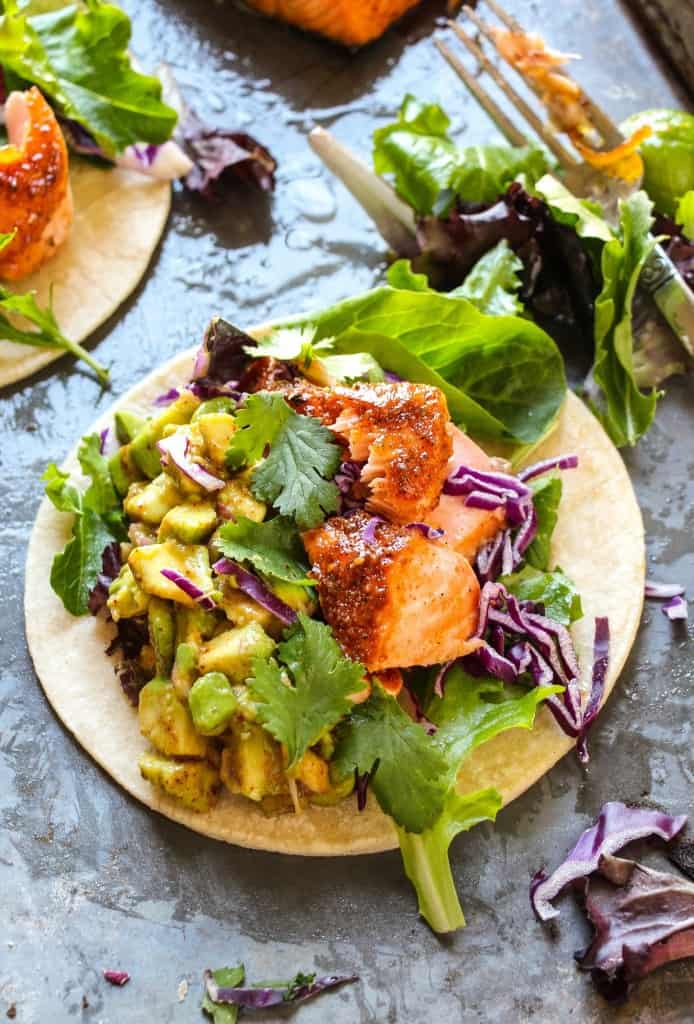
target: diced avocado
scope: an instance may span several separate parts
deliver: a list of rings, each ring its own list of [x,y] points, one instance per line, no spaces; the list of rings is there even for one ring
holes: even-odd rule
[[[142,472],[151,479],[159,475],[161,468],[160,457],[156,444],[162,437],[165,428],[170,425],[179,425],[187,423],[201,402],[190,390],[184,390],[179,397],[157,416],[147,421],[131,442],[132,455],[135,462]]]
[[[161,473],[150,482],[136,482],[131,485],[123,504],[125,512],[131,519],[140,520],[151,525],[157,525],[162,522],[167,513],[181,503],[183,498],[174,480],[167,473]]]
[[[217,507],[220,517],[226,519],[235,519],[239,516],[243,516],[256,522],[263,522],[267,509],[265,504],[255,499],[250,491],[249,478],[245,473],[238,475],[226,483],[224,488],[217,492]]]
[[[274,615],[251,598],[248,597],[236,588],[231,586],[225,581],[222,586],[222,595],[219,602],[220,607],[234,626],[244,626],[250,623],[258,623],[266,632],[270,632],[278,622]],[[285,628],[280,622],[280,628]]]
[[[295,776],[302,784],[313,793],[324,794],[330,791],[329,767],[327,762],[312,750],[308,748],[296,767]]]
[[[130,450],[130,445],[125,445],[113,453],[108,460],[109,471],[115,488],[120,496],[125,495],[132,483],[142,478],[142,474],[133,461]]]
[[[113,620],[117,622],[119,619],[130,618],[143,614],[147,611],[150,598],[138,585],[128,564],[121,568],[118,576],[114,579],[109,588],[109,596],[107,600],[107,606]]]
[[[161,521],[158,537],[160,541],[173,537],[184,543],[200,543],[206,540],[214,530],[217,522],[217,515],[215,505],[205,502],[185,503],[179,504],[169,510]]]
[[[278,598],[297,612],[303,612],[309,617],[315,612],[317,605],[315,594],[315,588],[311,586],[301,586],[297,584],[273,579],[271,588]]]
[[[216,802],[221,783],[220,773],[206,761],[175,761],[150,752],[140,756],[139,765],[142,776],[190,809],[201,812],[210,810]]]
[[[196,732],[189,710],[179,698],[172,683],[168,680],[156,677],[144,686],[140,693],[138,713],[140,731],[158,751],[168,756],[195,757],[203,758],[207,751],[207,741]]]
[[[217,630],[219,620],[214,612],[208,612],[197,606],[193,608],[183,607],[179,605],[176,609],[177,635],[177,643],[189,643],[199,648],[203,640],[210,639]]]
[[[237,703],[237,714],[243,719],[249,722],[254,722],[257,717],[257,712],[256,705],[252,698],[248,687],[244,684],[237,684],[232,687]]]
[[[216,670],[225,673],[231,681],[238,683],[244,682],[251,674],[253,658],[257,657],[268,658],[273,651],[275,643],[257,623],[251,623],[246,626],[233,628],[222,633],[205,643],[200,652],[199,667],[202,674]]]
[[[150,640],[155,655],[156,675],[165,677],[169,676],[173,664],[175,645],[175,620],[173,610],[169,602],[156,598],[150,598],[148,613],[148,629]]]
[[[196,680],[188,696],[188,703],[195,727],[201,735],[214,736],[224,732],[237,707],[237,701],[228,679],[222,672],[209,672]]]
[[[156,543],[157,539],[157,534],[155,529],[139,522],[131,522],[128,528],[128,537],[131,544],[136,547],[150,545]]]
[[[229,742],[224,748],[222,755],[221,770],[222,781],[232,793],[239,793],[254,801],[260,801],[263,797],[278,795],[287,791],[287,781],[284,769],[281,748],[262,727],[244,722],[238,726],[233,726]]]
[[[177,645],[171,676],[176,691],[182,699],[186,699],[197,674],[198,654],[198,648],[196,644],[188,642],[182,642]]]
[[[200,431],[204,440],[207,455],[217,466],[224,468],[226,464],[226,453],[230,442],[237,429],[235,417],[227,413],[217,412],[200,416],[196,421],[196,426]]]
[[[128,410],[120,410],[115,413],[114,420],[115,431],[119,442],[123,445],[129,444],[147,423],[146,419]]]
[[[218,397],[206,400],[200,405],[191,418],[192,424],[203,416],[215,413],[226,413],[233,414],[236,408],[236,403],[232,398],[225,396],[218,396]]]
[[[189,607],[196,607],[196,602],[177,585],[162,574],[162,569],[172,569],[183,575],[206,594],[212,591],[213,585],[207,547],[200,545],[184,545],[172,540],[133,549],[129,556],[128,561],[135,578],[144,591],[154,596],[180,603]]]
[[[355,783],[353,774],[348,774],[344,779],[334,779],[332,769],[329,773],[330,785],[328,789],[324,792],[312,792],[310,795],[310,802],[322,806],[330,806],[338,803],[352,793]]]

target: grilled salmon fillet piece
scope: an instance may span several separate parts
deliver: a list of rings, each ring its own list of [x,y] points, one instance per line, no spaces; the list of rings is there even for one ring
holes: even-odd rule
[[[400,524],[419,521],[436,506],[445,480],[452,451],[449,416],[445,397],[439,388],[407,382],[356,385],[352,388],[335,388],[334,393],[342,399],[342,410],[331,428],[348,442],[351,459],[365,464],[361,474],[361,483],[368,485],[370,492],[366,505],[368,510]]]
[[[463,497],[441,494],[440,500],[434,509],[425,516],[425,523],[445,531],[440,541],[472,561],[481,546],[495,536],[506,524],[504,512],[501,508],[491,511],[466,507]],[[448,476],[462,464],[481,471],[491,471],[496,468],[489,456],[457,427],[451,427],[453,452],[447,468]]]
[[[5,118],[9,144],[0,148],[0,232],[16,231],[16,236],[0,255],[0,278],[16,280],[30,273],[51,257],[67,237],[73,216],[72,198],[69,180],[68,156],[64,137],[52,110],[35,86],[24,92],[11,92],[5,105]]]
[[[268,16],[280,18],[307,31],[319,33],[348,46],[359,46],[379,37],[393,23],[420,0],[247,0],[252,7]]]
[[[467,560],[447,545],[427,539],[420,531],[376,519],[361,511],[349,515],[334,517],[302,536],[317,584],[322,612],[346,654],[364,663],[369,671],[437,664],[466,655],[478,647],[480,641],[474,638],[478,618],[479,584]]]

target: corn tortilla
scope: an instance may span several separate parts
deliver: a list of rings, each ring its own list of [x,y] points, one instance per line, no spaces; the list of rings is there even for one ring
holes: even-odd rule
[[[165,226],[171,203],[170,182],[156,180],[129,170],[99,166],[71,157],[70,177],[74,203],[74,219],[66,242],[39,270],[9,286],[16,292],[36,291],[39,304],[48,305],[52,294],[53,310],[62,333],[73,341],[81,343],[112,315],[133,291],[145,274]],[[0,388],[27,377],[66,354],[62,349],[48,349],[0,341]]]
[[[200,814],[187,810],[140,777],[137,758],[149,746],[138,730],[137,715],[120,690],[110,659],[103,653],[114,629],[101,619],[71,617],[49,585],[51,562],[70,536],[71,516],[59,512],[44,498],[39,510],[28,551],[25,602],[27,639],[37,674],[54,711],[90,755],[126,790],[149,807],[202,834],[249,848],[301,855],[339,855],[373,853],[397,848],[396,830],[370,794],[366,811],[357,813],[354,797],[334,807],[309,807],[302,813],[268,817],[250,800],[224,792],[214,810]],[[571,451],[579,455],[579,468],[563,473],[564,493],[552,545],[552,559],[574,580],[582,596],[584,617],[571,628],[583,675],[581,684],[585,694],[591,671],[594,616],[608,615],[612,637],[605,699],[614,686],[634,640],[642,609],[645,568],[644,532],[640,511],[624,463],[600,425],[578,398],[569,393],[554,433],[533,453],[533,460]],[[540,708],[533,731],[516,729],[482,745],[468,758],[459,779],[464,791],[495,785],[508,804],[544,775],[573,746],[546,709]],[[116,407],[150,412],[154,397],[191,376],[194,350],[178,356],[148,376],[120,400]],[[113,408],[91,428],[97,432],[112,421]],[[74,449],[64,467],[75,473],[79,470]],[[250,330],[258,337],[263,327]]]

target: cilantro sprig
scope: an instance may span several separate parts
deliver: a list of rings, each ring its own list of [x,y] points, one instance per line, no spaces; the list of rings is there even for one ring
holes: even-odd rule
[[[277,661],[255,658],[252,677],[248,681],[260,722],[287,750],[288,772],[295,768],[308,748],[317,742],[323,732],[333,727],[352,710],[353,705],[349,698],[365,687],[365,667],[344,656],[328,626],[299,613],[298,621],[277,649]]]
[[[45,493],[59,511],[70,513],[74,516],[71,537],[64,549],[54,557],[50,578],[51,586],[71,614],[79,616],[87,613],[89,594],[101,570],[101,555],[107,544],[126,537],[121,503],[111,481],[107,460],[100,452],[99,436],[94,434],[84,437],[77,454],[83,473],[92,481],[83,493],[70,482],[70,477],[53,463],[49,464],[42,478],[45,483]]]
[[[238,428],[227,451],[227,465],[232,469],[257,462],[269,447],[269,453],[252,471],[251,488],[255,497],[274,506],[280,514],[294,520],[301,530],[317,526],[329,513],[337,511],[339,504],[339,490],[333,479],[341,460],[341,451],[331,431],[313,417],[296,414],[279,394],[261,392],[249,397],[244,408],[236,414]]]
[[[293,521],[283,516],[259,523],[239,515],[236,520],[226,523],[219,531],[217,542],[220,549],[225,556],[234,560],[248,563],[259,572],[283,581],[295,583],[309,582],[306,577],[309,570],[299,532]]]

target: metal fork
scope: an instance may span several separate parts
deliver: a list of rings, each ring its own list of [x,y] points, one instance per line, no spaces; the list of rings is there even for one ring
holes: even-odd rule
[[[488,75],[555,157],[562,171],[562,179],[567,188],[579,197],[590,197],[600,202],[609,220],[615,220],[617,212],[617,199],[630,194],[640,186],[640,182],[616,185],[613,179],[579,159],[538,116],[522,96],[489,59],[478,42],[469,35],[458,22],[449,21],[448,25],[478,63],[480,70]],[[689,353],[694,356],[694,295],[662,248],[656,245],[641,275],[640,285],[650,295],[669,324]],[[512,146],[525,146],[530,141],[495,101],[478,79],[444,43],[436,38],[435,45],[477,101],[492,119]],[[604,149],[612,149],[624,141],[624,137],[602,108],[580,87],[581,103],[600,137]],[[490,41],[501,57],[535,95],[541,98],[541,91],[536,82],[508,61],[499,47],[492,27],[471,6],[465,5],[462,9],[483,37]],[[487,5],[505,27],[514,32],[524,33],[522,26],[502,9],[497,0],[486,0]],[[573,79],[562,69],[561,74],[573,83]]]

